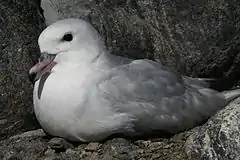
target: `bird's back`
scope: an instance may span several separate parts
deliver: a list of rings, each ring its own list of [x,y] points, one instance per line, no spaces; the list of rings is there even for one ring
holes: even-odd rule
[[[114,112],[119,113],[128,113],[131,117],[131,122],[133,125],[135,131],[144,133],[159,130],[174,133],[190,128],[200,123],[220,109],[226,104],[226,100],[222,94],[210,89],[206,88],[206,84],[188,77],[183,77],[178,74],[171,71],[163,66],[148,60],[132,60],[125,63],[116,65],[111,68],[103,79],[98,85],[97,91],[101,98],[107,100],[109,105]]]

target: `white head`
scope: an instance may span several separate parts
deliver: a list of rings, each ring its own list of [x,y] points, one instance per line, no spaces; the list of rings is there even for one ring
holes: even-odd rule
[[[96,59],[99,55],[105,51],[104,43],[98,33],[93,27],[92,25],[85,21],[80,19],[65,19],[56,22],[47,27],[40,35],[38,41],[39,46],[41,53],[40,62],[30,69],[29,73],[31,74],[35,73],[39,74],[38,78],[44,73],[52,69],[56,64],[73,63],[90,63]]]

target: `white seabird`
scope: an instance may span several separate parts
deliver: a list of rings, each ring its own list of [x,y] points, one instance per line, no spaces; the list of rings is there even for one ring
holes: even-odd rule
[[[30,69],[29,74],[37,74],[33,95],[34,109],[37,119],[45,131],[54,136],[62,137],[72,141],[99,141],[113,134],[119,133],[130,136],[149,134],[162,131],[174,134],[196,126],[221,109],[231,100],[240,94],[239,90],[224,92],[218,92],[208,88],[204,81],[180,75],[174,72],[160,64],[149,60],[133,60],[108,54],[105,46],[97,31],[88,22],[78,19],[65,19],[56,22],[46,28],[39,37],[38,41],[41,53],[41,56],[38,63]]]

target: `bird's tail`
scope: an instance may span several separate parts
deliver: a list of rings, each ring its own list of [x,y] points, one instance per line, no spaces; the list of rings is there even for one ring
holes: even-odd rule
[[[239,97],[240,97],[240,89],[236,89],[232,90],[224,91],[222,93],[227,101],[228,103]]]
[[[198,87],[202,88],[200,87],[210,88],[219,92],[225,91],[226,90],[231,87],[233,86],[229,83],[228,84],[228,80],[224,78],[194,78],[186,76],[184,76],[184,81],[185,79],[186,84],[190,84],[193,85],[198,88]]]

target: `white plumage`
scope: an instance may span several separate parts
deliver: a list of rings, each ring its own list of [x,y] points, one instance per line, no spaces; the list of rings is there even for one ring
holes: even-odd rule
[[[42,127],[50,134],[76,141],[98,141],[116,133],[120,133],[132,136],[163,131],[171,133],[176,133],[190,128],[202,122],[207,118],[226,105],[228,101],[239,94],[239,90],[234,92],[227,99],[223,94],[207,88],[205,83],[200,80],[186,77],[178,74],[155,62],[148,60],[133,60],[121,57],[110,55],[106,50],[103,42],[95,29],[88,23],[82,20],[76,19],[66,19],[57,22],[46,28],[41,34],[39,38],[39,47],[43,54],[55,55],[53,60],[56,64],[50,70],[41,73],[41,78],[36,81],[34,89],[34,108],[36,116]],[[33,67],[30,71],[30,73],[36,72]],[[69,38],[62,38],[68,34]]]

